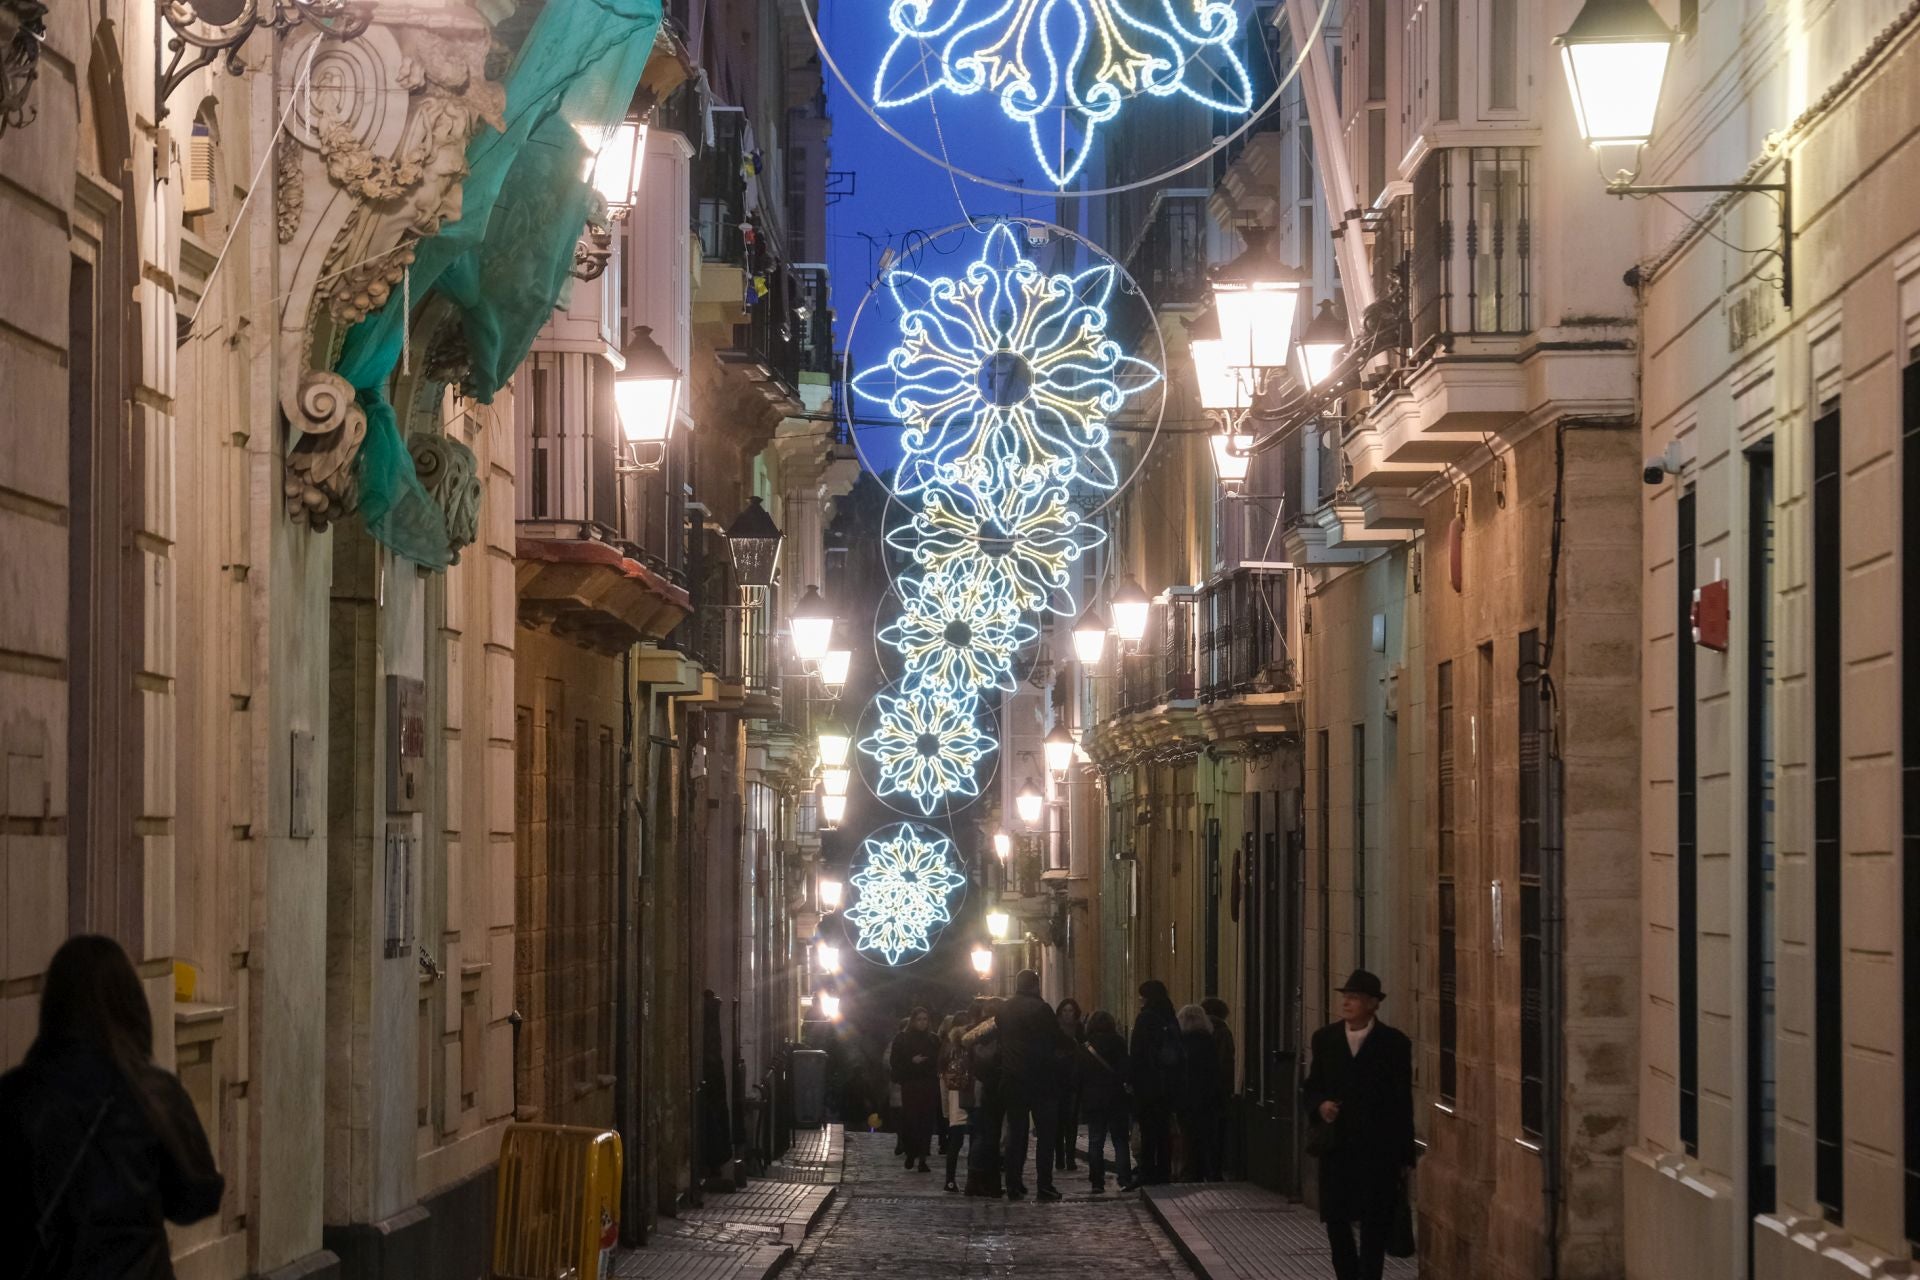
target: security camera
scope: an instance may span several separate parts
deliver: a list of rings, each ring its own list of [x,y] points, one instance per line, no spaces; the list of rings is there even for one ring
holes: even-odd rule
[[[1667,476],[1680,474],[1684,461],[1677,444],[1671,442],[1661,454],[1646,459],[1643,468],[1643,483],[1649,486],[1656,486],[1664,482]]]

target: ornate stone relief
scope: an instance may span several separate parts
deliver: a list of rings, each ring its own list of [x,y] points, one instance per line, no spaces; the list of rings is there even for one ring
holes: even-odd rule
[[[420,481],[443,511],[456,563],[461,549],[476,540],[483,487],[477,473],[477,458],[464,443],[443,435],[414,435],[408,441]]]
[[[276,159],[278,236],[289,293],[281,317],[284,358],[279,374],[281,404],[295,433],[288,450],[288,514],[318,529],[355,508],[351,466],[365,433],[364,415],[337,403],[346,384],[330,371],[347,329],[387,302],[413,261],[416,243],[460,215],[467,145],[482,122],[503,128],[504,87],[486,76],[493,41],[489,25],[474,9],[377,5],[371,10],[372,24],[360,38],[346,42],[312,35],[287,42],[280,56],[280,82],[291,95],[286,141]]]

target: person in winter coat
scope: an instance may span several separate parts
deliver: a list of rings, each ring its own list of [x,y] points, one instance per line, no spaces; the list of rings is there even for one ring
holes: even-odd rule
[[[1130,1109],[1127,1088],[1130,1066],[1126,1041],[1120,1036],[1113,1013],[1096,1009],[1087,1022],[1087,1035],[1080,1049],[1083,1061],[1081,1106],[1088,1132],[1088,1169],[1092,1193],[1101,1194],[1106,1190],[1105,1149],[1110,1136],[1114,1150],[1117,1184],[1122,1191],[1134,1190],[1129,1154]]]
[[[1030,1124],[1035,1138],[1036,1200],[1057,1201],[1062,1197],[1053,1184],[1053,1157],[1058,1113],[1062,1048],[1067,1042],[1054,1010],[1040,997],[1040,977],[1034,970],[1022,970],[1016,977],[1014,994],[1000,1014],[1005,1122],[1004,1165],[1006,1180],[1005,1194],[1009,1200],[1020,1200],[1028,1192],[1023,1180]]]
[[[0,1231],[12,1275],[34,1280],[172,1280],[166,1222],[189,1224],[217,1213],[225,1186],[192,1103],[175,1076],[153,1063],[151,1013],[135,969],[117,942],[100,935],[73,936],[58,949],[44,975],[37,1036],[21,1065],[0,1077]]]
[[[1417,1158],[1413,1112],[1411,1041],[1404,1033],[1377,1020],[1376,1012],[1385,995],[1375,974],[1357,969],[1339,990],[1342,1018],[1312,1035],[1310,1069],[1302,1089],[1302,1101],[1311,1125],[1324,1128],[1324,1153],[1319,1158],[1320,1208],[1328,1233],[1337,1280],[1381,1280],[1386,1245],[1402,1180]],[[1355,1247],[1355,1225],[1359,1228],[1359,1249]]]
[[[1177,1013],[1182,1057],[1181,1079],[1174,1098],[1183,1142],[1182,1181],[1204,1181],[1215,1163],[1214,1152],[1222,1107],[1217,1050],[1211,1021],[1199,1005],[1183,1006]]]
[[[949,1140],[946,1152],[946,1192],[958,1192],[957,1176],[960,1154],[973,1131],[973,1122],[977,1107],[970,1052],[962,1042],[971,1025],[971,1015],[964,1012],[956,1014],[948,1020],[946,1040],[942,1047],[940,1059],[941,1082],[947,1113]]]
[[[1223,1180],[1229,1176],[1228,1169],[1241,1167],[1233,1142],[1238,1130],[1235,1120],[1235,1092],[1237,1080],[1237,1054],[1235,1041],[1229,1022],[1230,1010],[1226,1002],[1218,997],[1209,997],[1200,1003],[1212,1024],[1220,1071],[1220,1118],[1212,1151],[1215,1161],[1214,1167],[1206,1171],[1208,1180]]]
[[[969,1149],[966,1195],[997,1198],[1001,1194],[1000,1141],[1004,1115],[1003,1077],[999,1017],[1005,1001],[992,996],[981,1003],[979,1021],[961,1037],[975,1081],[977,1103],[973,1118],[974,1137]]]
[[[1069,997],[1059,1002],[1057,1017],[1067,1042],[1067,1055],[1061,1069],[1060,1097],[1054,1153],[1055,1168],[1071,1171],[1077,1169],[1077,1141],[1080,1122],[1083,1057],[1081,1050],[1086,1038],[1082,1010],[1077,1001]]]
[[[894,1040],[890,1057],[891,1076],[901,1091],[899,1123],[907,1169],[923,1173],[930,1172],[927,1162],[931,1141],[941,1111],[941,1092],[938,1063],[940,1043],[933,1033],[930,1012],[924,1008],[916,1008],[910,1017],[908,1025]]]
[[[1171,1179],[1171,1125],[1173,1098],[1182,1075],[1184,1059],[1176,1013],[1165,983],[1150,978],[1139,986],[1141,1007],[1133,1027],[1129,1054],[1134,1111],[1141,1133],[1138,1169],[1141,1184],[1162,1185]]]

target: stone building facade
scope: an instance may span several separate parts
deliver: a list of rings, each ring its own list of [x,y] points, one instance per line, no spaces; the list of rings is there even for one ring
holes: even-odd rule
[[[1643,453],[1663,466],[1644,493],[1642,750],[1644,958],[1637,1117],[1626,1159],[1626,1274],[1637,1278],[1707,1274],[1783,1278],[1903,1274],[1920,1240],[1920,1011],[1913,795],[1903,784],[1914,758],[1915,425],[1920,419],[1920,226],[1905,195],[1916,179],[1920,27],[1912,5],[1876,2],[1835,6],[1659,5],[1682,31],[1639,180],[1664,183],[1791,182],[1792,306],[1781,290],[1780,211],[1772,196],[1692,197],[1681,211],[1646,206],[1636,247],[1645,340]],[[1696,634],[1695,593],[1708,619]]]

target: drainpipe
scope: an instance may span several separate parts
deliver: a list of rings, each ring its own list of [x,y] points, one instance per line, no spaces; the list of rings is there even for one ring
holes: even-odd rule
[[[622,730],[617,826],[617,917],[615,1053],[615,1126],[630,1147],[623,1162],[620,1233],[623,1245],[633,1246],[645,1243],[645,1210],[640,1199],[644,1178],[635,1041],[638,1029],[635,962],[637,890],[633,844],[639,818],[633,784],[635,725],[631,653],[629,646],[621,654]]]
[[[1564,767],[1556,748],[1547,762],[1543,790],[1541,869],[1543,978],[1543,1088],[1546,1103],[1542,1119],[1543,1174],[1542,1187],[1545,1249],[1544,1274],[1547,1280],[1556,1280],[1559,1273],[1558,1250],[1563,1192],[1565,1069],[1564,1017],[1565,1013],[1565,901],[1563,801]]]

